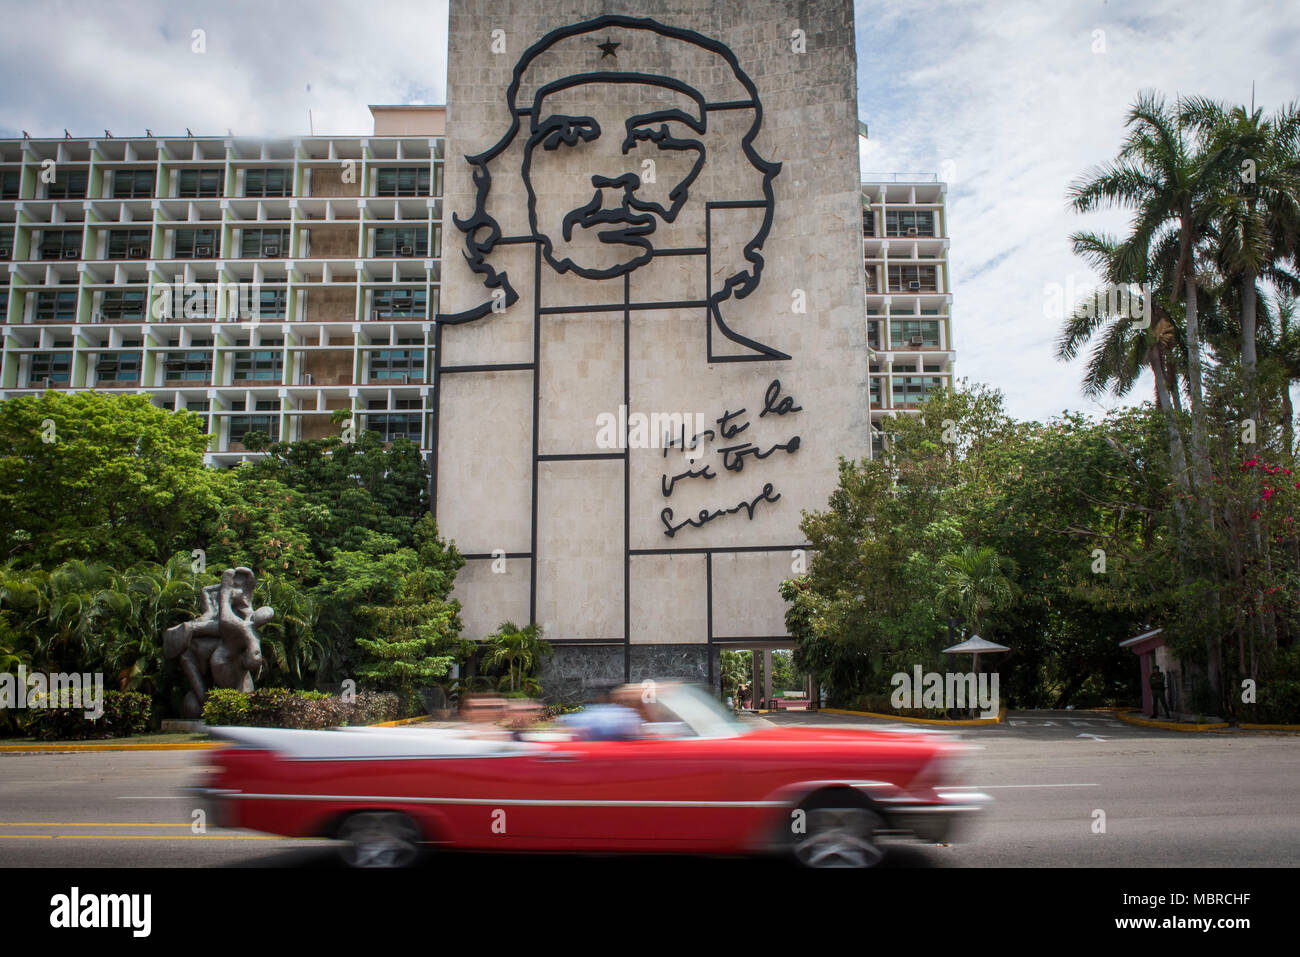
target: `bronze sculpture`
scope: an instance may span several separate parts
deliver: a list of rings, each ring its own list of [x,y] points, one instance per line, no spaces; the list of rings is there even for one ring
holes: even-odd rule
[[[210,687],[253,691],[253,676],[260,674],[263,664],[260,642],[256,628],[273,618],[274,612],[270,606],[253,609],[252,602],[255,574],[245,566],[223,571],[220,582],[203,588],[200,597],[201,614],[196,618],[168,629],[164,636],[164,654],[167,659],[176,659],[190,687],[182,707],[184,715],[191,718],[199,718]]]

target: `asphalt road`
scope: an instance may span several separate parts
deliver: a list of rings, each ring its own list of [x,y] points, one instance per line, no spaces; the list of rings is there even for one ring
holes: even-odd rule
[[[995,805],[967,842],[951,846],[899,845],[890,848],[884,867],[1063,866],[1178,867],[1294,866],[1300,863],[1300,736],[1273,734],[1192,734],[1130,727],[1103,713],[1017,712],[1004,725],[964,728],[961,736],[978,747],[968,783],[995,796]],[[287,840],[246,832],[194,832],[193,802],[177,790],[201,782],[202,751],[0,754],[0,867],[338,867],[329,842]],[[864,718],[791,712],[774,720],[794,724],[869,724]],[[702,867],[748,874],[783,866],[754,861],[696,861]],[[542,874],[559,863],[555,858],[510,857],[511,865]],[[634,865],[635,859],[571,858],[570,863],[615,870]],[[455,854],[452,863],[472,869],[487,866],[484,859]],[[493,870],[508,862],[492,856]]]

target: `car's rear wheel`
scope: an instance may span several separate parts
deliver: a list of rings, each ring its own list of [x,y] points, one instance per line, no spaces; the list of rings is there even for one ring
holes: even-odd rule
[[[839,795],[833,792],[825,795],[814,795],[792,814],[791,849],[796,862],[808,868],[867,868],[875,866],[885,856],[876,836],[884,821],[876,811],[851,797]]]
[[[370,868],[401,868],[414,863],[420,852],[420,835],[418,827],[407,815],[397,812],[360,812],[351,815],[344,820],[338,831],[341,858],[348,866]]]

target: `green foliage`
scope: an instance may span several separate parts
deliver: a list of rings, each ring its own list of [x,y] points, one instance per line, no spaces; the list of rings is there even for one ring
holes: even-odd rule
[[[177,550],[194,548],[203,523],[218,505],[215,481],[202,462],[207,443],[198,415],[166,412],[152,405],[147,396],[110,394],[88,391],[69,393],[50,391],[38,396],[23,396],[0,402],[0,546],[5,557],[27,566],[51,567],[73,559],[126,565],[141,561],[163,562]]]
[[[308,729],[320,729],[340,726],[373,724],[396,719],[400,710],[398,697],[393,694],[359,693],[353,701],[315,691],[291,691],[282,687],[245,692],[229,689],[212,689],[204,705],[203,721],[210,726],[239,726]]]
[[[152,712],[150,699],[147,695],[131,692],[104,691],[103,700],[103,715],[92,720],[88,719],[83,708],[48,707],[49,695],[36,696],[28,701],[29,707],[18,714],[17,723],[21,734],[40,741],[99,739],[115,738],[143,734],[150,729]]]
[[[339,584],[340,589],[360,589],[371,597],[360,618],[369,625],[374,638],[356,637],[360,660],[356,675],[378,686],[396,691],[408,705],[419,688],[428,687],[447,674],[452,663],[467,661],[473,647],[460,638],[459,602],[449,598],[456,572],[465,562],[454,546],[439,538],[433,519],[426,514],[414,525],[414,548],[376,557],[358,553],[345,553],[340,559],[361,573],[360,579]],[[376,565],[397,564],[404,569],[402,577],[385,579],[375,575]]]
[[[541,687],[535,680],[535,672],[544,657],[552,655],[552,647],[542,639],[543,629],[535,623],[520,628],[511,621],[501,623],[496,631],[485,639],[483,661],[489,668],[505,667],[506,673],[501,684],[501,690],[516,691],[527,681],[529,689],[541,694]]]

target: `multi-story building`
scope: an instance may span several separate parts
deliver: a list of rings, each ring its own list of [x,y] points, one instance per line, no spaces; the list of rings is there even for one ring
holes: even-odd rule
[[[954,352],[951,319],[951,290],[948,266],[949,241],[946,218],[946,184],[934,180],[878,178],[861,184],[868,339],[870,354],[869,377],[873,456],[881,451],[887,435],[886,418],[899,413],[912,414],[930,392],[952,385]]]
[[[372,107],[375,135],[364,137],[317,136],[280,140],[187,136],[0,140],[0,399],[51,389],[144,392],[161,408],[200,412],[212,434],[208,462],[225,465],[248,456],[241,439],[254,429],[280,441],[340,434],[340,420],[429,448],[431,328],[439,304],[445,109],[441,107]]]

